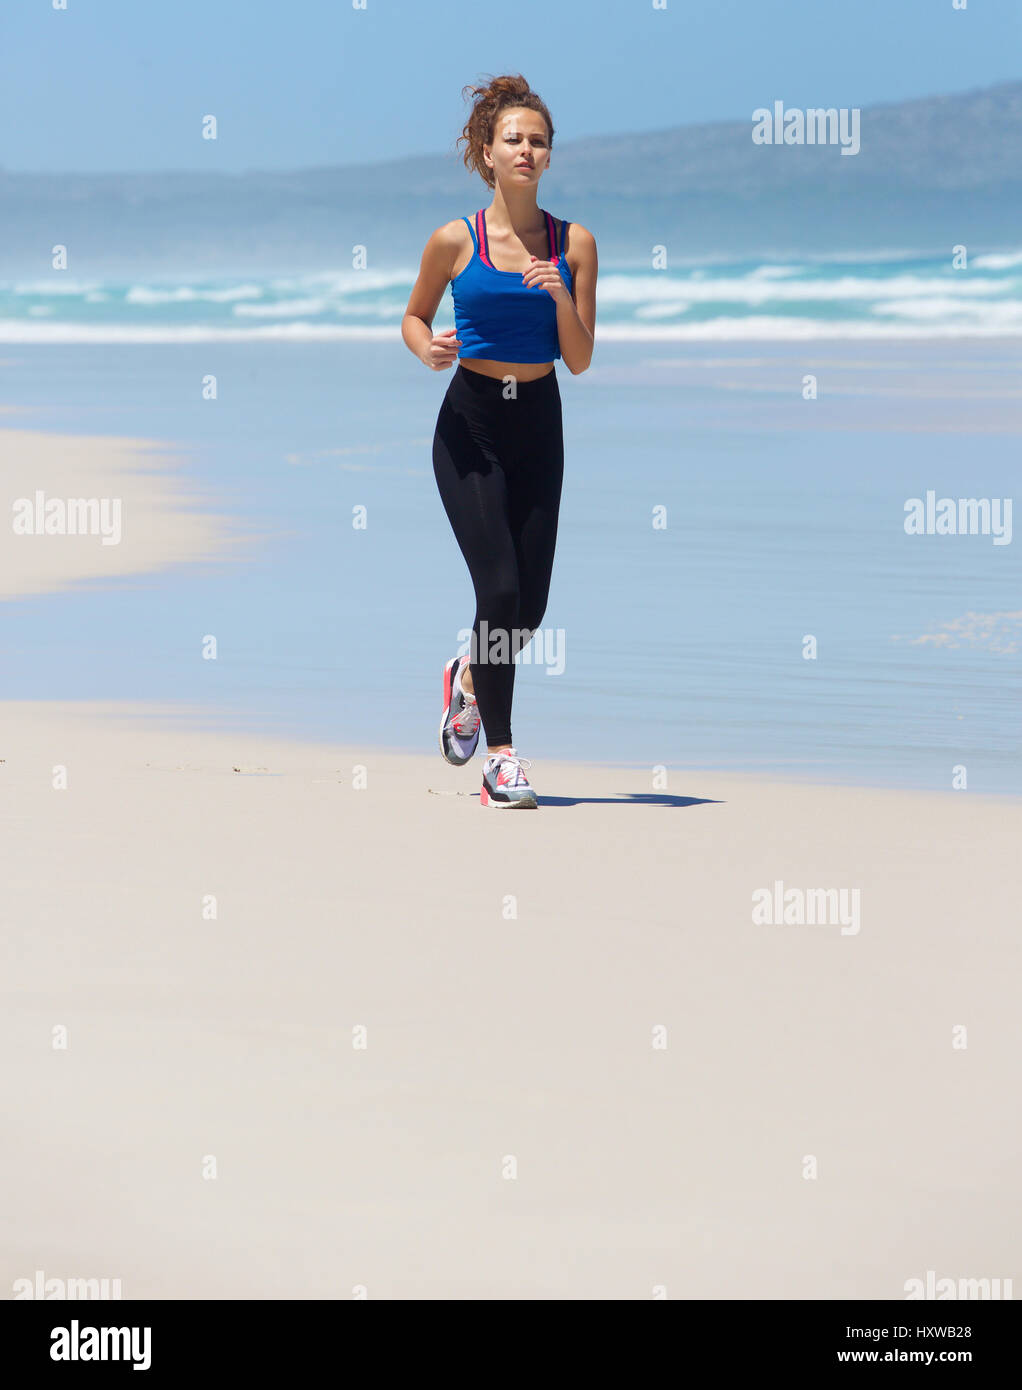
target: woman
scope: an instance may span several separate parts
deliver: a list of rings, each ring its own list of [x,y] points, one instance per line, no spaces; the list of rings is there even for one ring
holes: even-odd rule
[[[537,205],[538,181],[549,167],[554,128],[545,105],[520,75],[495,77],[486,87],[471,87],[474,107],[460,139],[466,141],[464,164],[477,171],[495,194],[489,208],[440,226],[428,240],[402,325],[403,340],[423,363],[437,372],[459,363],[440,408],[433,443],[433,465],[440,496],[471,575],[477,601],[470,655],[451,658],[444,667],[440,748],[447,762],[463,766],[475,752],[481,719],[488,743],[479,804],[496,809],[536,808],[537,801],[511,737],[511,714],[516,656],[530,639],[546,609],[555,545],[563,472],[562,416],[554,359],[562,356],[572,375],[587,370],[593,353],[597,259],[595,240],[583,225],[556,220]],[[449,283],[454,301],[456,328],[433,334],[432,320]]]

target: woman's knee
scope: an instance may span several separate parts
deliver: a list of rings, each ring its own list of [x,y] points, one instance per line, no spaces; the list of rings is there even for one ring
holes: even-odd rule
[[[519,626],[523,629],[528,629],[530,635],[538,629],[546,612],[547,604],[546,597],[538,598],[526,594],[521,596],[519,604],[518,617]]]
[[[478,620],[485,619],[491,631],[495,628],[502,627],[509,630],[519,624],[520,594],[517,584],[510,582],[497,586],[489,586],[483,590],[477,590],[476,599]]]

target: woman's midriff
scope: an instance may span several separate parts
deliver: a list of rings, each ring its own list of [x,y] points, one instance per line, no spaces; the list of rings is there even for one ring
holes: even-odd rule
[[[509,374],[522,382],[538,379],[553,370],[554,364],[520,363],[505,363],[489,359],[458,359],[459,364],[466,369],[493,378],[501,378]]]

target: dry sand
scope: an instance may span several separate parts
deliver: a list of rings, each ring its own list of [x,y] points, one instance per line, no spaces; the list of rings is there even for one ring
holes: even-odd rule
[[[478,807],[481,760],[454,770],[435,753],[406,758],[364,747],[320,747],[206,728],[170,709],[8,702],[2,709],[3,981],[4,1213],[0,1289],[25,1276],[120,1278],[124,1297],[343,1297],[363,1285],[371,1298],[642,1298],[903,1298],[906,1279],[1019,1276],[1019,945],[1017,871],[1022,802],[1007,798],[817,787],[671,768],[663,791],[649,770],[537,762],[529,773],[543,803],[535,812],[491,813]],[[775,884],[861,890],[859,927],[753,924],[752,894]]]

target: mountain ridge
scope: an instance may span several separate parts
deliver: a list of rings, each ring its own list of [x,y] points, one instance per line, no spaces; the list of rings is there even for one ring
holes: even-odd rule
[[[649,241],[683,243],[688,254],[858,250],[895,245],[944,247],[962,241],[994,250],[1022,243],[1022,80],[956,93],[862,107],[859,152],[849,158],[835,145],[755,145],[752,119],[694,123],[651,132],[587,136],[555,145],[541,203],[598,232],[602,258],[646,258]],[[0,172],[0,274],[49,267],[49,248],[57,242],[73,248],[79,269],[187,264],[206,269],[287,266],[305,269],[348,262],[354,243],[369,246],[377,262],[416,259],[431,228],[488,202],[491,193],[452,151],[409,155],[368,165],[311,166],[285,171],[51,174]],[[784,97],[764,96],[763,108]]]

